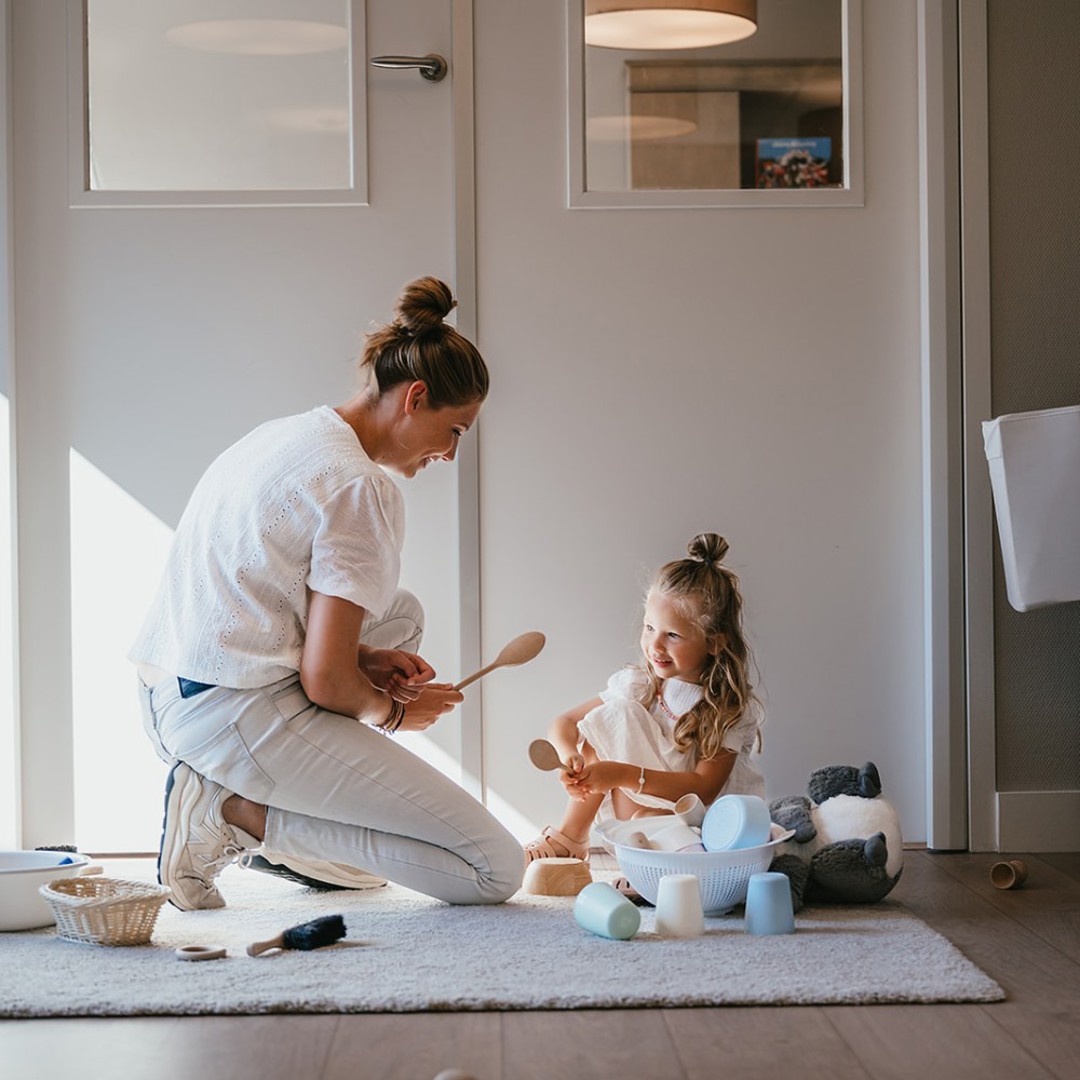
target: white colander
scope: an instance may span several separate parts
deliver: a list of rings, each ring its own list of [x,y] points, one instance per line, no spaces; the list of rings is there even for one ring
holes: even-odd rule
[[[778,846],[794,835],[793,830],[784,830],[774,824],[770,841],[766,844],[748,848],[709,852],[672,852],[638,848],[624,844],[631,833],[640,832],[648,836],[650,821],[645,818],[630,821],[608,823],[597,830],[612,845],[621,870],[632,886],[650,903],[656,904],[660,878],[669,874],[692,874],[699,877],[704,914],[709,915],[723,914],[745,901],[750,878],[755,873],[767,871]]]

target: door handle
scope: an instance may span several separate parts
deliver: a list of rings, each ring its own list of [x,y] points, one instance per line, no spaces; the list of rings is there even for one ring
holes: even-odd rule
[[[424,79],[434,82],[442,81],[448,71],[448,64],[443,56],[436,54],[429,54],[422,57],[389,55],[374,57],[369,61],[373,67],[396,69],[417,68]]]

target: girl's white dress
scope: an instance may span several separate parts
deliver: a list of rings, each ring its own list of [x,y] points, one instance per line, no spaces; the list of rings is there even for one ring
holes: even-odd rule
[[[693,771],[698,758],[693,750],[681,751],[675,746],[673,735],[677,720],[696,705],[704,693],[700,685],[671,678],[663,682],[660,694],[649,709],[643,706],[648,694],[649,679],[643,668],[630,666],[621,669],[610,677],[607,687],[601,694],[602,704],[587,713],[579,725],[579,735],[593,748],[600,759],[625,762],[648,769],[671,771]],[[720,794],[752,794],[764,798],[764,779],[750,761],[760,721],[759,710],[751,709],[724,735],[723,746],[737,754],[732,771]],[[636,792],[636,785],[621,790],[642,807],[672,810],[674,801]],[[603,801],[594,823],[598,825],[616,818],[610,791]]]

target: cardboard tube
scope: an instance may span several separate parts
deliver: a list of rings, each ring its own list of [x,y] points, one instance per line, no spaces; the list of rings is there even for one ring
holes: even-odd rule
[[[990,874],[991,881],[996,888],[1003,890],[1009,890],[1018,888],[1023,885],[1027,878],[1028,870],[1026,864],[1020,860],[1010,860],[996,863],[991,867]]]

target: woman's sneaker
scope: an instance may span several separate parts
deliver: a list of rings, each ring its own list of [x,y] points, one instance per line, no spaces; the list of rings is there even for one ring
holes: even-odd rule
[[[267,852],[263,854],[248,854],[239,862],[242,867],[278,876],[303,886],[321,891],[344,890],[368,890],[382,887],[387,884],[387,880],[367,871],[339,863],[302,859],[289,855]]]
[[[164,815],[158,865],[158,882],[171,888],[170,903],[184,911],[225,907],[225,901],[214,882],[223,868],[242,854],[245,849],[222,816],[222,803],[232,794],[220,785],[199,775],[183,762],[176,762],[166,781]]]

